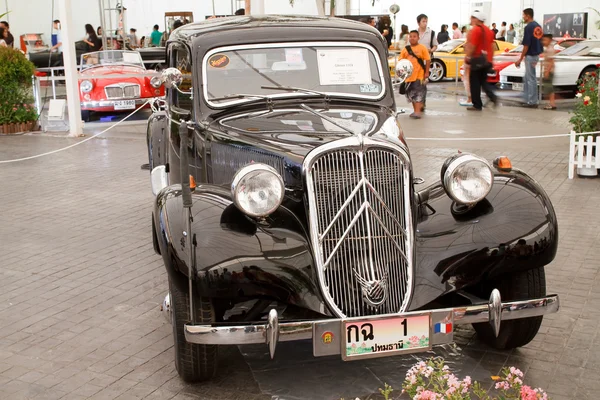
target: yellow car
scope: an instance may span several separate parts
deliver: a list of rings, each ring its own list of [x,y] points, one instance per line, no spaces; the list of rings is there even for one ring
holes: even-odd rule
[[[429,79],[432,83],[440,81],[444,78],[456,78],[457,74],[460,78],[460,68],[464,63],[465,51],[464,47],[465,43],[465,39],[454,39],[439,45],[437,51],[433,54],[431,62]],[[503,54],[516,47],[516,46],[510,43],[496,40],[493,45],[495,55]],[[393,78],[395,77],[395,64],[398,53],[389,58],[390,72]]]

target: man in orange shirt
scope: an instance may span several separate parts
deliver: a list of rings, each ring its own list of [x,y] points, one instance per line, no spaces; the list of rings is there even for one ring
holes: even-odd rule
[[[483,89],[491,102],[496,104],[497,97],[494,92],[492,85],[487,82],[487,74],[492,67],[493,57],[493,43],[495,39],[493,31],[484,24],[485,20],[485,16],[483,12],[476,9],[471,17],[471,22],[472,28],[469,32],[465,46],[466,52],[466,61],[470,68],[470,87],[473,106],[466,109],[470,111],[481,111],[483,107],[481,96],[481,89]]]
[[[423,108],[427,93],[427,87],[430,64],[430,55],[428,49],[423,45],[419,43],[419,32],[414,30],[409,33],[409,44],[401,52],[400,59],[408,59],[413,65],[413,72],[411,76],[406,79],[407,86],[406,89],[406,96],[408,101],[412,103],[414,112],[409,116],[414,119],[421,119]]]

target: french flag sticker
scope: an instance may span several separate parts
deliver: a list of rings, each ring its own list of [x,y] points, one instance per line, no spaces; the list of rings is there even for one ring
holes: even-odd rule
[[[451,333],[452,331],[452,324],[450,323],[436,323],[434,326],[434,333]]]

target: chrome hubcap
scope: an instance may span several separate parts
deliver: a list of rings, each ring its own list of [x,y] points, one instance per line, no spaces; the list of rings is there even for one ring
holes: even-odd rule
[[[441,79],[443,74],[443,69],[442,65],[438,62],[433,62],[430,71],[430,80],[437,81]]]

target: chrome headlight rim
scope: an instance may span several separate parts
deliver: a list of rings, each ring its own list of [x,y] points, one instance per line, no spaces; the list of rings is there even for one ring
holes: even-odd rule
[[[252,163],[240,168],[235,175],[231,185],[232,199],[237,208],[250,217],[259,218],[265,217],[276,211],[283,201],[285,193],[285,187],[283,179],[276,169],[268,165],[260,163]],[[254,172],[259,172],[271,174],[276,180],[280,187],[281,196],[277,200],[274,206],[263,212],[258,212],[245,208],[239,201],[238,197],[240,186],[247,177]]]
[[[90,80],[82,80],[80,84],[80,89],[82,93],[90,93],[93,89],[94,85],[93,84]]]
[[[447,194],[451,197],[453,201],[459,204],[469,205],[471,206],[476,204],[485,199],[492,189],[494,178],[493,170],[489,162],[485,159],[476,155],[466,153],[468,154],[459,154],[448,159],[442,168],[442,184]],[[467,163],[477,162],[482,164],[489,173],[489,185],[483,194],[473,200],[467,201],[458,197],[452,189],[451,183],[455,173],[459,168],[465,166]]]
[[[153,88],[158,89],[163,83],[162,78],[158,76],[155,76],[150,79],[150,84]]]

